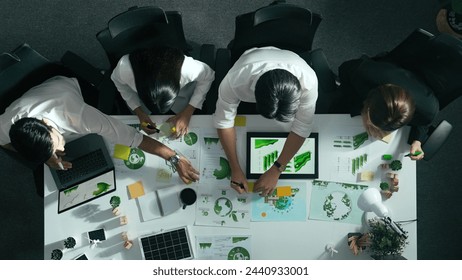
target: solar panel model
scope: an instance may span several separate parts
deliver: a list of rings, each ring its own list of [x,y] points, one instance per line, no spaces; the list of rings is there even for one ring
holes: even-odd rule
[[[160,233],[150,234],[139,237],[139,242],[143,255],[143,259],[148,260],[170,260],[193,259],[193,253],[186,226],[181,228],[164,231]]]

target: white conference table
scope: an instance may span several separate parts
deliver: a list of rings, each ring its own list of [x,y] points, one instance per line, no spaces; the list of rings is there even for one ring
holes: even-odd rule
[[[347,246],[347,234],[351,232],[365,232],[365,226],[356,224],[309,219],[296,222],[283,221],[277,222],[250,222],[250,228],[241,228],[219,227],[195,225],[195,204],[158,219],[142,222],[137,204],[134,199],[130,199],[126,186],[141,179],[145,182],[154,182],[148,186],[155,189],[155,166],[150,166],[147,161],[160,162],[155,156],[146,154],[146,165],[140,169],[131,171],[120,170],[120,164],[116,164],[117,190],[58,215],[57,190],[48,168],[45,168],[44,178],[45,182],[45,240],[44,259],[50,259],[52,249],[62,248],[63,240],[70,236],[77,239],[77,247],[64,254],[63,259],[72,259],[84,252],[89,259],[142,259],[142,253],[138,241],[139,236],[187,226],[194,253],[196,252],[194,237],[208,235],[251,235],[251,259],[268,259],[292,260],[315,259],[371,259],[365,251],[355,256]],[[377,139],[367,146],[375,147],[369,150],[368,163],[378,173],[382,172],[378,166],[383,162],[381,158],[383,154],[391,154],[396,158],[402,159],[403,167],[399,172],[400,190],[384,202],[390,211],[393,221],[407,221],[416,219],[416,164],[408,158],[402,158],[409,150],[407,139],[409,128],[405,127],[395,132],[392,142],[387,144]],[[314,129],[319,135],[319,180],[332,181],[339,181],[332,169],[341,153],[332,147],[332,137],[352,130],[363,132],[360,117],[352,118],[348,115],[315,115]],[[238,128],[237,148],[241,166],[245,172],[246,131],[285,132],[290,131],[290,125],[268,120],[256,115],[246,115],[246,125]],[[402,224],[403,229],[408,232],[408,242],[402,255],[408,259],[417,259],[417,222],[407,222]],[[105,227],[107,240],[91,249],[88,241],[85,237],[88,231]],[[112,195],[120,196],[122,202],[120,207],[122,214],[127,216],[128,224],[120,226],[119,217],[112,214],[109,200]],[[198,115],[191,118],[190,127],[195,127],[212,129],[212,116]],[[355,182],[370,187],[378,188],[383,178],[379,175],[369,182]],[[133,242],[133,247],[127,251],[123,246],[122,232],[127,232],[129,237]],[[133,116],[115,116],[126,124],[137,124],[137,119]],[[169,116],[151,116],[156,123],[163,123]],[[325,249],[329,243],[339,252],[332,255]],[[193,188],[200,188],[200,182],[187,186]],[[312,187],[309,182],[306,187],[308,197]],[[107,143],[109,150],[112,154],[114,144]],[[178,186],[186,187],[178,179]]]

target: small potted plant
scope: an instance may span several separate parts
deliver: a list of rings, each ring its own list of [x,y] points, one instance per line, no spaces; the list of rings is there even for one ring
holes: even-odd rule
[[[400,235],[382,220],[380,219],[370,219],[368,222],[368,232],[364,233],[357,232],[348,234],[348,244],[354,255],[358,255],[362,251],[367,250],[373,259],[379,260],[388,259],[400,259],[405,246],[407,243],[407,233],[404,231],[404,235]]]
[[[405,247],[408,243],[407,238],[407,234],[401,235],[399,234],[388,225],[380,219],[372,219],[368,220],[369,230],[367,234],[369,239],[370,244],[368,245],[368,249],[370,253],[372,258],[377,259],[396,259],[400,257]]]
[[[112,196],[110,199],[110,204],[112,208],[112,213],[117,216],[120,214],[119,208],[121,201],[120,197],[118,196]]]
[[[64,240],[64,248],[67,249],[72,249],[76,246],[76,242],[75,238],[71,237],[69,237]]]
[[[63,251],[60,249],[54,249],[51,253],[51,259],[54,260],[61,260],[63,256]]]
[[[402,162],[399,160],[394,160],[390,163],[390,167],[393,171],[397,171],[401,169],[402,167]]]
[[[385,163],[381,164],[382,169],[386,169],[389,168],[394,171],[399,171],[402,167],[402,162],[399,160],[394,160],[390,163]]]

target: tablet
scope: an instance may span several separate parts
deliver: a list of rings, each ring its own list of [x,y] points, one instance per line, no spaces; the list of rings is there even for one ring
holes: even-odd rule
[[[257,179],[272,166],[274,162],[278,159],[289,133],[279,132],[247,132],[247,147],[246,170],[246,175],[248,179]],[[311,133],[311,135],[306,139],[301,147],[294,156],[288,163],[285,170],[280,175],[279,179],[314,179],[318,178],[318,133]]]

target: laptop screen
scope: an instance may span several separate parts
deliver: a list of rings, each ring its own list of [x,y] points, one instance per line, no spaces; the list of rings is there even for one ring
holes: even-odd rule
[[[83,182],[79,184],[74,185],[59,191],[58,198],[58,213],[61,213],[104,195],[116,190],[115,174],[114,169],[111,170],[106,172],[93,178]]]

